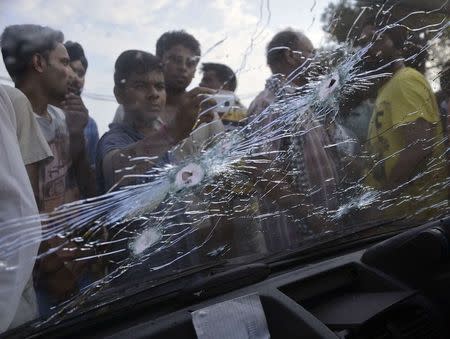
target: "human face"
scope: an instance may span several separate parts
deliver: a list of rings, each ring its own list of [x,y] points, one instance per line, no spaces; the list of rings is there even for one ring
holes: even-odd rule
[[[224,84],[224,83],[219,80],[215,71],[209,70],[211,71],[208,71],[204,72],[203,77],[200,83],[200,86],[212,89],[218,90],[223,88]]]
[[[200,58],[191,50],[181,45],[175,45],[163,54],[162,59],[164,70],[164,75],[167,88],[178,91],[185,91],[194,78],[195,72]]]
[[[359,39],[358,40],[358,44],[363,46],[367,45],[372,42],[372,44],[367,52],[367,56],[365,58],[365,63],[373,68],[385,64],[393,59],[396,50],[393,41],[390,39],[388,34],[377,34],[374,25],[366,25],[363,29]]]
[[[315,51],[313,45],[308,41],[302,41],[300,36],[295,46],[294,50],[290,51],[286,60],[289,65],[289,73],[293,72],[297,72],[301,70],[296,77],[293,82],[298,85],[303,85],[306,81],[308,74],[307,68],[311,61],[314,55]]]
[[[139,74],[135,73],[130,76],[124,85],[124,87],[119,89],[116,94],[118,98],[119,103],[123,104],[125,113],[130,114],[137,122],[144,124],[146,126],[151,123],[160,116],[165,105],[166,99],[166,95],[163,72],[157,71],[152,71],[148,73]]]
[[[296,44],[295,50],[293,52],[293,57],[295,61],[295,66],[296,68],[301,67],[305,67],[309,64],[310,60],[314,55],[315,51],[313,45],[309,42],[307,41],[301,42],[301,38],[299,36],[299,40]]]
[[[75,94],[80,95],[84,87],[86,70],[80,60],[78,60],[70,62],[70,66],[72,70],[72,75],[70,83],[70,90],[75,93]]]
[[[69,78],[72,77],[72,71],[69,65],[70,60],[66,49],[62,43],[58,43],[55,49],[54,49],[49,53],[48,58],[44,72],[42,74],[42,85],[46,90],[51,103],[58,103],[65,99],[66,94],[68,94],[69,82]]]

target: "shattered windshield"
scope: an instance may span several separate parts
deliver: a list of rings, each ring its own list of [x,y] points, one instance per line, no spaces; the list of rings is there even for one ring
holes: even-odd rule
[[[20,1],[1,3],[0,113],[2,170],[0,182],[0,331],[27,330],[52,326],[97,307],[192,270],[219,264],[263,262],[272,256],[317,246],[353,234],[368,237],[414,227],[449,215],[449,65],[449,4],[444,1],[378,1],[348,0],[274,1],[169,1],[92,2]]]

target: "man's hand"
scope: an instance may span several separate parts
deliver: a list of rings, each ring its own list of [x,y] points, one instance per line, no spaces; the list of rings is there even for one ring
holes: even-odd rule
[[[65,259],[69,259],[69,256],[62,257],[58,254],[64,252],[61,250],[56,251],[58,252],[45,254],[38,262],[36,270],[37,285],[48,293],[53,302],[60,302],[66,299],[77,290],[77,278],[69,268],[65,264]],[[58,247],[64,243],[64,239],[52,238],[41,243],[40,253],[46,253],[49,251]]]
[[[72,93],[66,94],[66,99],[61,103],[61,107],[64,111],[66,116],[66,120],[70,135],[82,135],[85,128],[88,122],[89,114],[88,116],[88,111],[81,98],[81,97]]]
[[[179,107],[176,113],[176,119],[174,119],[174,126],[169,126],[170,131],[176,140],[180,141],[187,137],[192,130],[196,123],[202,110],[207,107],[211,107],[211,100],[208,100],[208,96],[217,92],[209,88],[197,87],[185,94]]]
[[[60,107],[65,111],[66,123],[68,129],[70,141],[70,153],[72,160],[72,166],[74,166],[78,187],[83,197],[90,197],[95,195],[95,176],[88,162],[85,144],[84,130],[88,122],[89,118],[88,111],[80,96],[72,93],[66,94],[66,99],[61,103]]]

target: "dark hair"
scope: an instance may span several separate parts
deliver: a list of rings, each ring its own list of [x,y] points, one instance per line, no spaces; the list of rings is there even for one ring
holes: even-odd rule
[[[200,44],[192,35],[182,30],[179,31],[172,31],[164,33],[158,40],[156,44],[156,57],[162,58],[164,53],[173,47],[177,45],[181,45],[191,50],[195,55],[200,56],[201,54]]]
[[[160,60],[155,56],[147,52],[138,50],[128,50],[121,53],[117,59],[115,63],[114,82],[117,87],[122,87],[127,79],[134,73],[140,74],[147,73],[153,71],[162,71],[162,66]]]
[[[407,39],[407,32],[406,28],[399,26],[397,26],[392,28],[388,28],[385,33],[386,34],[388,35],[393,42],[396,49],[401,50],[402,50],[404,46]]]
[[[420,36],[419,32],[408,32],[408,29],[403,25],[397,24],[392,16],[386,16],[378,18],[374,16],[369,16],[364,23],[362,27],[373,26],[376,32],[375,34],[380,36],[387,35],[393,43],[395,48],[400,54],[401,57],[405,59],[404,62],[406,66],[414,68],[424,74],[426,70],[426,62],[429,56],[427,49],[423,47],[426,46],[426,41],[422,38]]]
[[[310,43],[309,39],[300,32],[288,28],[284,30],[277,33],[268,44],[266,49],[267,63],[270,66],[280,62],[283,60],[284,52],[286,49],[295,50],[297,43],[302,42],[301,40],[303,40]]]
[[[399,50],[402,50],[408,37],[407,30],[406,28],[393,22],[394,18],[386,16],[378,18],[374,15],[369,15],[365,20],[362,25],[362,27],[370,26],[374,27],[376,31],[382,31],[381,35],[387,34],[394,44],[395,48]]]
[[[414,68],[420,72],[424,74],[426,71],[426,62],[429,56],[427,49],[423,46],[426,46],[426,41],[422,41],[417,34],[412,34],[403,44],[402,56],[406,59],[405,61],[405,65]]]
[[[201,71],[203,72],[214,71],[216,74],[220,82],[221,82],[225,85],[223,86],[228,86],[229,89],[234,92],[236,90],[237,86],[237,81],[236,76],[232,69],[229,67],[223,64],[217,63],[203,63],[202,66]]]
[[[77,42],[68,41],[64,43],[64,44],[66,48],[71,62],[79,60],[85,69],[86,71],[88,67],[88,62],[85,55],[84,51],[81,45]]]
[[[47,59],[50,52],[55,49],[58,43],[63,43],[64,39],[64,35],[61,31],[57,31],[51,28],[38,25],[28,24],[23,25],[13,25],[6,27],[1,36],[1,49],[4,62],[7,70],[14,82],[21,81],[25,74],[31,62],[33,55],[40,53]]]

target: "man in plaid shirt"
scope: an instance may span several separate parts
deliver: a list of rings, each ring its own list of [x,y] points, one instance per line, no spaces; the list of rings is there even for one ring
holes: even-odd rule
[[[328,213],[336,209],[338,205],[336,192],[339,180],[335,156],[326,146],[332,144],[324,124],[314,118],[313,113],[307,110],[302,115],[301,122],[294,126],[292,136],[280,138],[272,142],[265,151],[276,154],[268,168],[259,170],[265,174],[259,174],[268,182],[263,189],[267,197],[261,201],[268,211],[277,216],[266,223],[271,229],[266,232],[275,241],[268,240],[269,247],[274,250],[278,248],[295,247],[306,235],[315,234],[324,230]],[[267,47],[267,61],[273,75],[267,80],[265,88],[250,105],[248,113],[251,120],[261,126],[276,125],[279,118],[289,107],[286,103],[303,89],[307,82],[305,71],[314,52],[313,44],[303,33],[287,29],[276,34]],[[300,74],[291,81],[286,80],[293,72]],[[276,201],[276,207],[272,201]]]

